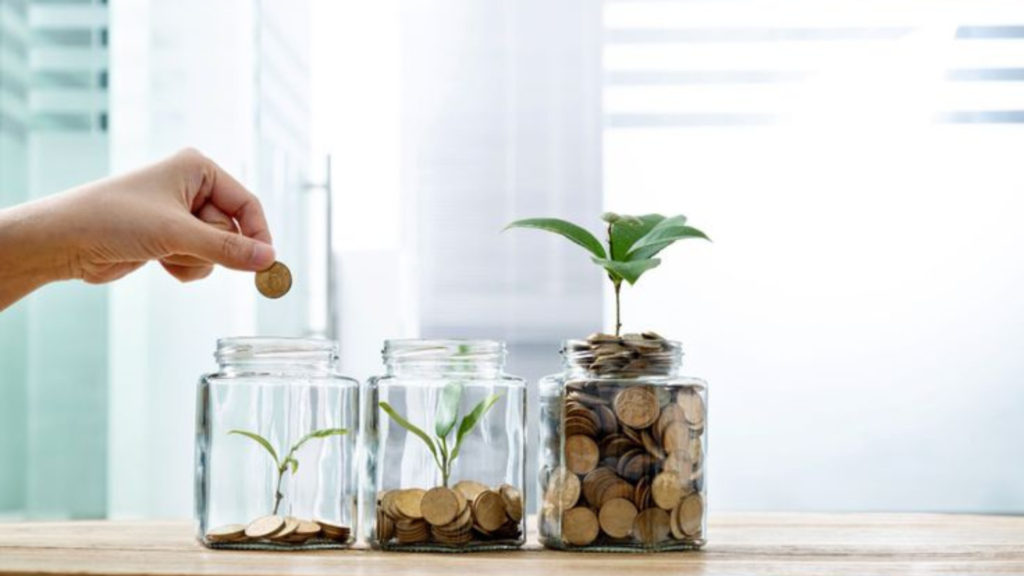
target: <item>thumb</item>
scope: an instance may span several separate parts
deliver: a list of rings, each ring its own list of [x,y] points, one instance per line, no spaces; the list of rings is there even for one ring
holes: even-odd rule
[[[269,244],[246,237],[236,232],[227,232],[206,224],[198,224],[191,233],[190,252],[194,255],[214,263],[237,270],[256,271],[267,270],[274,262],[276,257],[273,247]]]

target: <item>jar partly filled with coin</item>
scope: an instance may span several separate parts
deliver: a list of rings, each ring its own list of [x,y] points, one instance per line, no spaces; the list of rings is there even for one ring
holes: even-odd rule
[[[216,354],[219,370],[203,376],[198,383],[195,490],[199,541],[210,548],[293,550],[344,548],[354,542],[360,464],[356,460],[359,402],[359,382],[336,374],[337,346],[332,340],[284,338],[227,338],[219,340]]]
[[[523,380],[504,373],[506,350],[503,342],[483,340],[390,340],[383,351],[387,374],[370,380],[364,395],[365,442],[368,454],[364,499],[369,544],[376,549],[389,550],[457,552],[514,549],[525,542],[525,503],[524,484],[526,388]]]
[[[607,551],[665,551],[698,549],[706,543],[707,386],[704,381],[680,374],[682,346],[653,333],[617,335],[595,334],[585,340],[568,340],[563,347],[564,371],[541,380],[540,514],[539,529],[541,543],[553,549]]]

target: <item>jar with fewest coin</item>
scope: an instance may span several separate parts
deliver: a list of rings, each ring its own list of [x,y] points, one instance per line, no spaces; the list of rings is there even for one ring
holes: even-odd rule
[[[584,340],[569,340],[563,346],[564,371],[540,381],[540,508],[538,523],[541,544],[552,549],[604,551],[666,551],[699,549],[706,543],[707,382],[680,374],[682,345],[652,332],[620,336],[597,333]]]
[[[356,539],[359,466],[356,460],[359,406],[359,382],[336,374],[337,344],[331,340],[288,338],[227,338],[219,340],[216,353],[218,369],[200,378],[197,399],[195,469],[195,505],[199,542],[211,548],[292,551],[349,547]]]
[[[369,527],[367,538],[372,548],[391,551],[459,552],[517,549],[525,542],[525,434],[526,388],[523,380],[504,373],[505,347],[503,342],[484,340],[389,340],[384,347],[385,375],[370,379],[364,392],[364,438],[368,460],[363,494],[364,524]]]

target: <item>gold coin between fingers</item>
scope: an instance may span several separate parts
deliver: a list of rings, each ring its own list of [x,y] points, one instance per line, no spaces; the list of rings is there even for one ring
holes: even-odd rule
[[[271,267],[256,274],[255,280],[258,291],[264,296],[268,298],[275,299],[282,297],[290,291],[292,284],[292,276],[288,267],[279,261],[274,263]]]

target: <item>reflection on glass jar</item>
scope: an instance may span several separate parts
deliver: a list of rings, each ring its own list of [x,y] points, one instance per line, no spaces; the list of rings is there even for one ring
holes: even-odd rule
[[[386,375],[369,380],[364,399],[368,463],[364,497],[366,525],[374,526],[368,536],[372,547],[385,550],[458,551],[511,549],[521,546],[525,541],[524,482],[526,389],[523,380],[504,374],[505,345],[497,341],[421,340],[392,340],[385,343]]]
[[[679,375],[682,346],[652,333],[622,336],[595,335],[584,341],[567,341],[564,347],[565,369],[561,374],[546,377],[540,382],[541,426],[539,533],[543,545],[556,549],[610,551],[663,551],[696,549],[705,545],[706,460],[707,438],[706,429],[707,383]]]
[[[195,491],[199,541],[212,548],[301,550],[347,547],[354,541],[358,472],[355,460],[358,419],[358,382],[335,374],[337,358],[336,343],[327,340],[274,338],[221,338],[216,354],[220,370],[203,376],[198,384]]]

